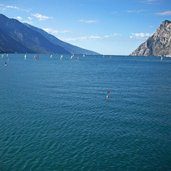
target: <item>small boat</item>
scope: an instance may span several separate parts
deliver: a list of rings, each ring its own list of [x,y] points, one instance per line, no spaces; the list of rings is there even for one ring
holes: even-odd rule
[[[4,66],[7,66],[7,63],[6,60]]]
[[[39,60],[39,55],[35,55],[34,58],[35,60]]]
[[[60,57],[60,60],[62,60],[63,56],[62,54]]]
[[[111,91],[109,90],[108,90],[106,95],[106,99],[108,99],[110,95]]]
[[[161,56],[160,60],[162,61],[163,60],[163,56]]]
[[[106,99],[110,98],[109,97],[108,93],[106,96]]]
[[[24,57],[25,61],[27,57],[25,53]]]
[[[73,56],[72,54],[70,59],[72,59],[74,57],[74,53]]]
[[[50,57],[51,58],[54,56],[51,54]]]

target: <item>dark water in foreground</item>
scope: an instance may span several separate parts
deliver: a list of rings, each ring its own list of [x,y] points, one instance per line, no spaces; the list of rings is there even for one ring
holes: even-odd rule
[[[46,56],[40,56],[40,60],[34,60],[31,54],[25,61],[23,55],[9,55],[9,60],[0,57],[0,171],[97,171],[171,171],[171,59],[165,59],[160,62],[160,58],[146,57],[117,57],[113,58],[93,57],[81,57],[78,59],[70,59],[64,55],[62,61],[58,55],[51,59]],[[108,90],[110,90],[109,99],[105,99]],[[5,61],[7,61],[7,66],[3,66]]]

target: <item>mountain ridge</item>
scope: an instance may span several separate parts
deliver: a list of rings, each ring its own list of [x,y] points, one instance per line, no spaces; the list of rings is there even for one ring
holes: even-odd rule
[[[171,21],[167,20],[164,20],[157,29],[155,33],[151,36],[143,43],[134,51],[129,55],[132,56],[171,56]]]

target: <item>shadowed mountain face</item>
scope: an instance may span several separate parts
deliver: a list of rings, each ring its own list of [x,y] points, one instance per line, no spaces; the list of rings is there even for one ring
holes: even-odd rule
[[[132,52],[131,56],[171,56],[171,21],[165,20],[160,26],[154,34],[150,37],[143,43],[133,52]]]
[[[30,49],[29,49],[20,43],[18,42],[9,35],[8,34],[6,31],[0,28],[0,52],[6,53],[5,52],[11,53],[16,52],[24,53],[26,52],[30,53],[35,52],[33,51]]]
[[[0,21],[1,29],[0,27],[1,32],[0,37],[0,48],[1,52],[9,52],[13,53],[14,52],[21,53],[26,52],[31,53],[29,52],[36,53],[67,53],[65,54],[70,53],[63,48],[61,46],[55,45],[50,42],[44,37],[39,33],[29,28],[20,22],[14,19],[10,19],[4,16],[5,15],[0,15]]]
[[[54,53],[67,54],[76,53],[87,54],[89,51],[89,54],[95,54],[97,53],[93,52],[77,47],[61,41],[55,37],[38,28],[32,26],[27,24],[24,24],[15,19],[10,19],[5,16],[1,14],[0,15],[0,52],[3,53]]]

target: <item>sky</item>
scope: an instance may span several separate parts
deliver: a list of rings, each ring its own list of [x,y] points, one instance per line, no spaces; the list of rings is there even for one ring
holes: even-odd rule
[[[19,20],[43,29],[60,39],[67,42],[80,47],[95,51],[102,54],[115,55],[129,55],[134,50],[150,36],[154,33],[161,23],[165,20],[171,20],[171,0],[26,0],[0,0],[0,13],[5,15],[10,18],[15,18]]]

